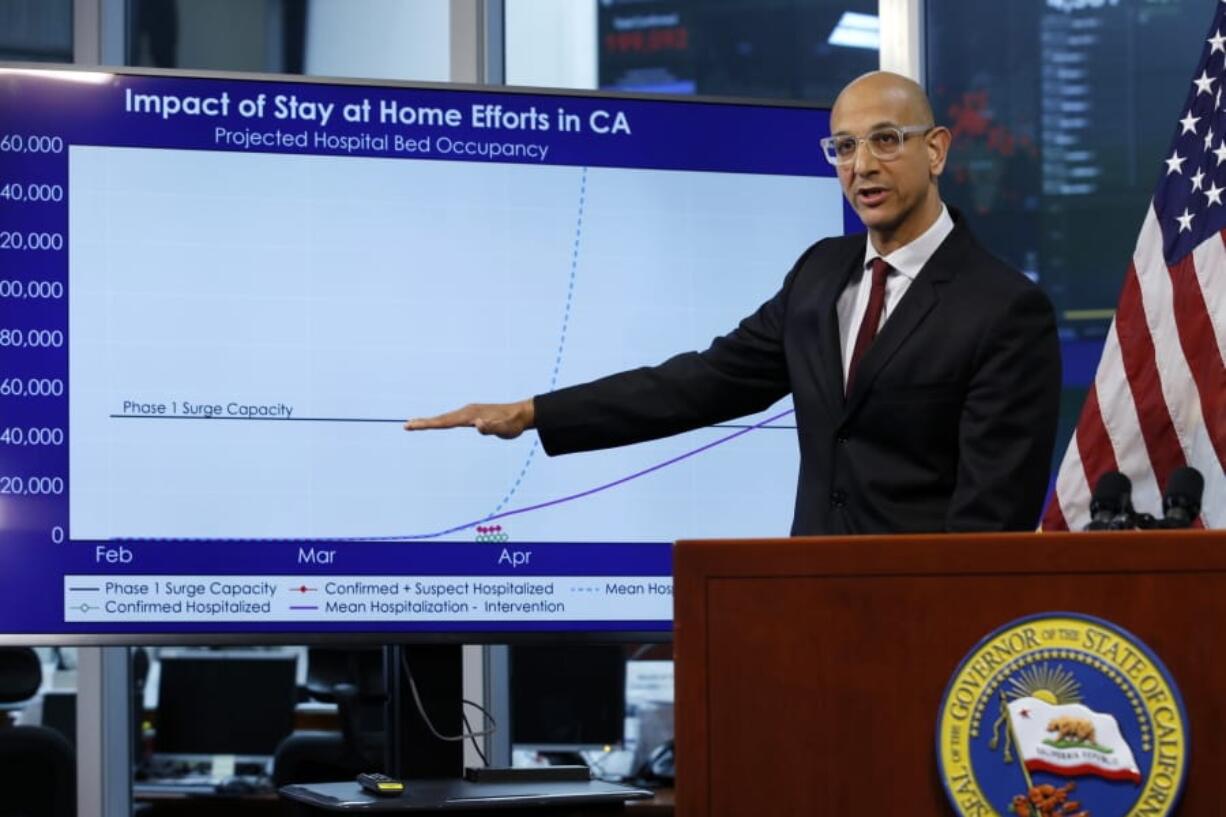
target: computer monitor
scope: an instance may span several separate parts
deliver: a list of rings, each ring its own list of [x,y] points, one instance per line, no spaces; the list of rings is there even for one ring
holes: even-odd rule
[[[273,755],[279,743],[294,730],[297,656],[285,653],[221,651],[166,652],[160,659],[154,746],[155,757],[168,759],[203,760],[220,755],[232,755],[240,762],[265,762]]]
[[[547,753],[572,753],[618,746],[624,739],[626,676],[626,657],[624,649],[617,645],[524,646],[511,646],[509,653],[511,740],[513,747]]]
[[[330,636],[348,641],[487,642],[597,638],[640,641],[668,639],[672,612],[671,543],[680,538],[787,535],[799,461],[790,398],[752,416],[640,445],[565,457],[546,457],[534,431],[508,442],[471,431],[405,434],[401,422],[474,402],[519,399],[705,347],[776,293],[798,257],[817,239],[854,229],[834,171],[817,144],[829,127],[829,112],[814,105],[220,74],[0,66],[0,527],[0,640],[27,643],[296,643]]]
[[[661,759],[658,752],[669,747],[675,739],[674,712],[675,690],[673,660],[650,659],[627,661],[626,703],[627,717],[627,731],[626,748],[632,751],[630,766],[634,773],[645,779],[664,776],[667,768],[653,767],[652,758]]]
[[[58,732],[73,746],[76,742],[76,693],[59,690],[49,690],[43,694],[41,724]]]

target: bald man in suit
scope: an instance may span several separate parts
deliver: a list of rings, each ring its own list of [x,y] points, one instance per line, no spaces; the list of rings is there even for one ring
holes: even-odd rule
[[[473,404],[434,418],[408,420],[407,430],[468,426],[508,439],[535,427],[549,455],[604,448],[663,437],[763,410],[790,392],[794,400],[801,457],[792,535],[1034,529],[1045,494],[1055,434],[1061,381],[1059,350],[1052,305],[1036,285],[977,245],[962,217],[942,204],[938,188],[952,135],[936,123],[924,91],[908,78],[876,71],[851,82],[836,100],[823,150],[835,166],[845,195],[867,228],[867,234],[824,239],[803,252],[776,295],[706,350],[510,404]]]

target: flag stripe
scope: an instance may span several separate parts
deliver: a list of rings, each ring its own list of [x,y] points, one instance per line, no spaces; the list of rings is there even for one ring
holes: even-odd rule
[[[1226,230],[1217,233],[1220,240],[1208,240],[1199,245],[1193,254],[1198,279],[1217,342],[1219,356],[1226,361],[1226,287],[1223,283],[1223,276],[1226,269]],[[1189,456],[1191,465],[1207,476],[1202,515],[1197,521],[1197,527],[1226,527],[1226,478],[1214,479],[1212,474],[1221,472],[1221,462],[1214,463],[1217,458],[1209,445],[1194,445]]]
[[[1192,448],[1195,429],[1201,424],[1199,398],[1195,391],[1188,388],[1192,381],[1192,375],[1180,344],[1177,329],[1174,325],[1174,297],[1171,277],[1160,251],[1162,234],[1152,207],[1143,225],[1133,259],[1151,338],[1154,344],[1156,361],[1162,385],[1162,393],[1185,456]]]
[[[1042,529],[1047,530],[1081,530],[1089,521],[1088,507],[1090,493],[1080,458],[1076,434],[1070,440],[1057,474],[1055,491],[1042,522]]]
[[[1057,492],[1057,497],[1053,499],[1048,506],[1047,513],[1042,522],[1042,527],[1047,530],[1060,531],[1068,531],[1069,527],[1061,508]]]
[[[1097,382],[1088,392],[1076,433],[1076,439],[1084,472],[1083,476],[1088,485],[1094,485],[1103,474],[1118,469],[1110,439],[1100,411],[1097,393]]]
[[[1132,483],[1131,499],[1133,507],[1142,512],[1161,513],[1161,492],[1145,449],[1139,442],[1142,438],[1141,424],[1127,379],[1124,375],[1124,367],[1118,333],[1118,316],[1107,339],[1095,382],[1096,394],[1103,423],[1111,440],[1116,462],[1115,468],[1129,477]]]
[[[1206,476],[1204,494],[1202,502],[1202,515],[1206,527],[1216,529],[1226,528],[1226,480],[1220,470],[1217,474],[1216,478],[1212,476],[1213,472],[1199,465],[1194,457],[1191,464],[1201,470],[1202,474]]]
[[[1024,761],[1027,771],[1040,771],[1068,777],[1083,777],[1089,775],[1093,775],[1109,780],[1131,782],[1137,784],[1141,784],[1141,777],[1138,772],[1126,769],[1112,770],[1105,770],[1098,766],[1087,764],[1068,766],[1063,766],[1038,759],[1031,759]]]
[[[1119,340],[1124,369],[1139,419],[1141,433],[1158,485],[1165,485],[1172,471],[1187,464],[1165,400],[1162,393],[1154,346],[1145,317],[1135,265],[1130,264],[1125,280],[1116,317],[1116,333]]]
[[[1174,299],[1173,282],[1165,261],[1156,250],[1162,239],[1157,217],[1151,209],[1142,228],[1134,261],[1155,349],[1163,396],[1187,462],[1207,478],[1202,514],[1222,514],[1210,500],[1213,495],[1226,493],[1226,480],[1221,478],[1221,468],[1206,435],[1198,392],[1193,385],[1193,376],[1183,352],[1174,320]],[[1226,518],[1214,523],[1212,516],[1206,516],[1209,527],[1219,527],[1226,523]],[[1218,243],[1213,239],[1208,244]]]
[[[1204,242],[1194,253],[1197,272],[1218,343],[1218,351],[1222,359],[1226,361],[1226,285],[1221,284],[1226,267],[1226,229],[1218,234],[1221,240]]]
[[[1181,344],[1200,398],[1203,420],[1219,462],[1219,467],[1226,467],[1226,369],[1223,365],[1196,272],[1193,256],[1189,255],[1170,267],[1174,298],[1175,320]]]

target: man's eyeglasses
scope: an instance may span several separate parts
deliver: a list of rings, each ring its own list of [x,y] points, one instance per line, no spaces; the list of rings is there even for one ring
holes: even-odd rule
[[[905,140],[910,135],[926,133],[934,129],[934,125],[913,125],[900,127],[890,126],[877,128],[863,137],[858,137],[844,134],[827,137],[820,140],[825,156],[830,163],[836,165],[845,165],[854,161],[860,142],[866,143],[871,154],[879,160],[890,160],[896,158],[901,154]]]

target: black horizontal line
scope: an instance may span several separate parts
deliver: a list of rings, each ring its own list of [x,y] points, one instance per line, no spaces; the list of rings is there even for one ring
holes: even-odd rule
[[[170,415],[114,414],[110,414],[111,419],[178,420],[189,420],[204,421],[208,420],[231,421],[294,422],[370,423],[388,423],[403,424],[406,420],[399,418],[309,417],[261,417]],[[796,425],[771,424],[765,425],[723,423],[709,426],[709,428],[732,429],[748,429],[752,428],[786,430],[796,430]]]
[[[390,423],[403,424],[405,419],[334,417],[251,417],[211,415],[213,416],[175,415],[112,414],[109,418],[116,419],[175,420],[216,421],[249,421],[284,422],[326,422],[349,423]]]

